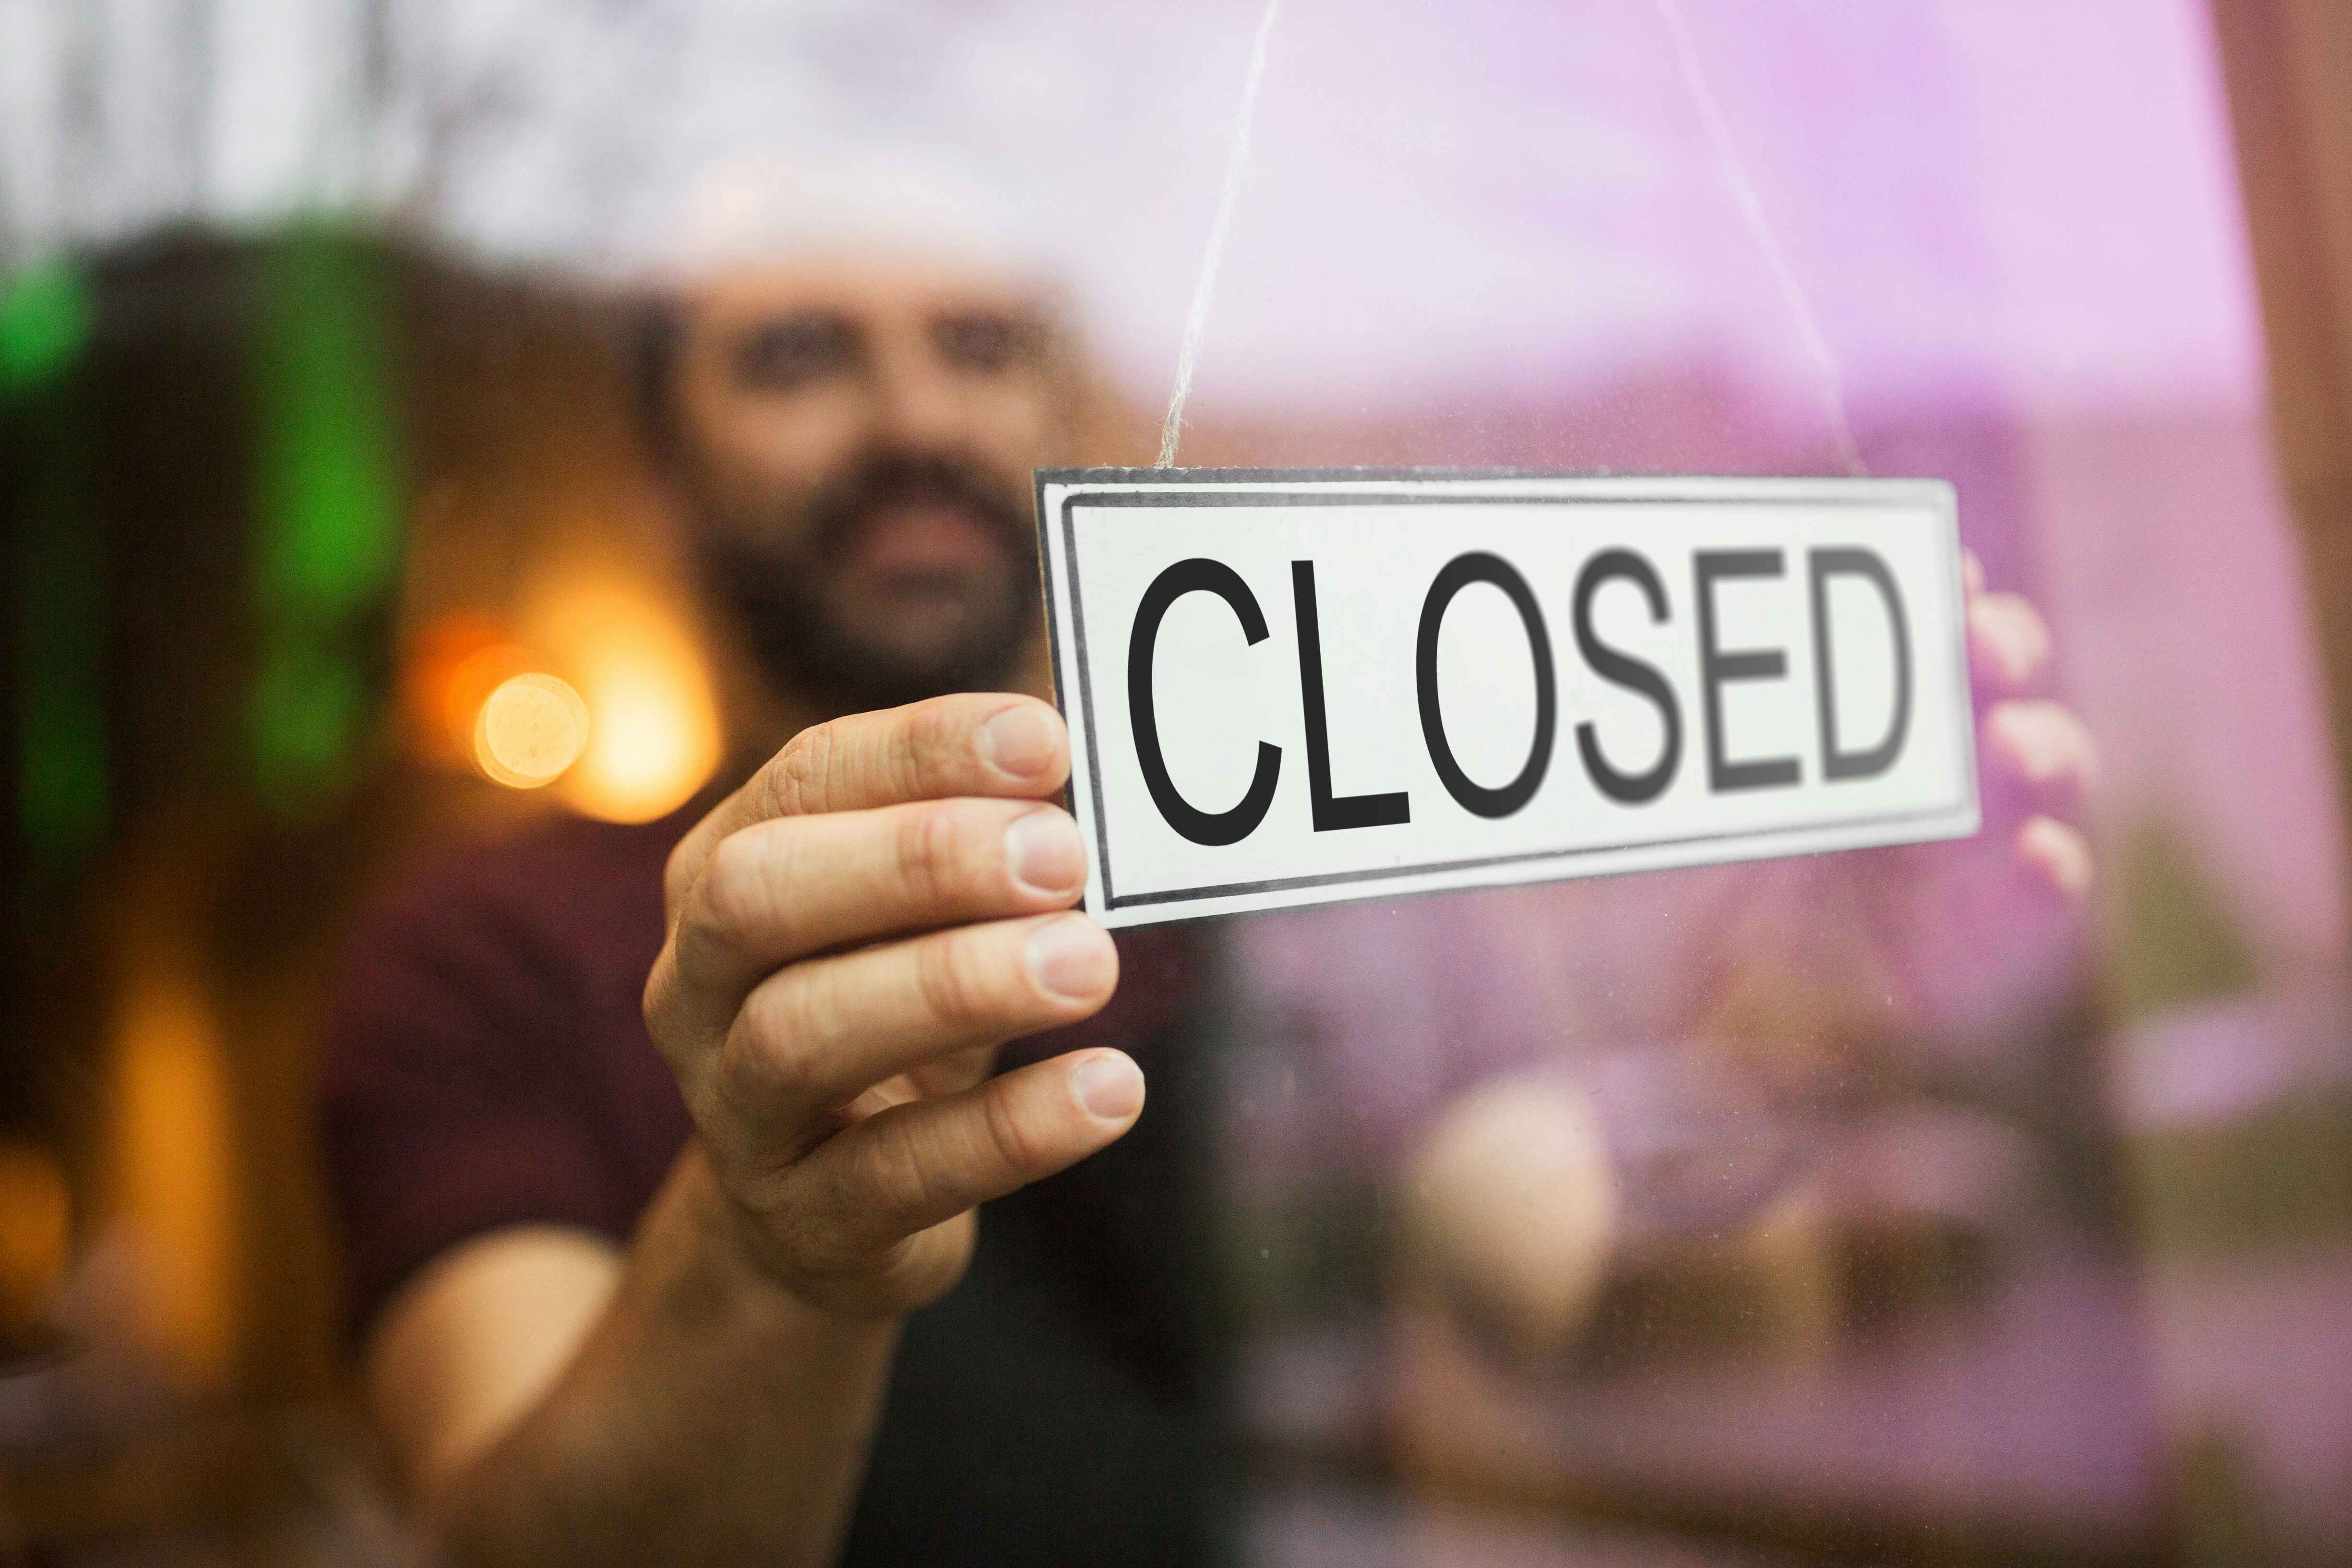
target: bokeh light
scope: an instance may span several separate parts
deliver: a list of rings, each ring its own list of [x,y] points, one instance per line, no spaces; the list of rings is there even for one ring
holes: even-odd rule
[[[650,821],[681,806],[712,775],[721,757],[721,728],[709,666],[688,612],[645,581],[644,573],[583,567],[551,574],[525,598],[516,626],[528,645],[543,649],[583,699],[591,721],[584,751],[557,787],[565,803],[587,816],[620,822]]]
[[[0,1141],[0,1337],[14,1339],[37,1315],[65,1268],[71,1228],[71,1202],[65,1173],[47,1151],[22,1141]]]
[[[500,682],[481,704],[474,726],[474,748],[477,763],[492,781],[515,788],[538,788],[552,782],[573,764],[588,747],[593,728],[588,706],[573,688],[552,674],[532,671],[514,675]]]
[[[116,1023],[116,1051],[110,1076],[115,1123],[110,1140],[110,1215],[129,1240],[149,1288],[141,1291],[136,1333],[164,1369],[196,1387],[219,1387],[227,1380],[235,1353],[239,1239],[230,1099],[217,1018],[189,959],[153,938],[142,938],[142,963],[125,968],[129,979]]]
[[[680,806],[713,774],[722,750],[721,727],[709,668],[689,610],[637,572],[572,563],[549,567],[517,595],[509,616],[462,611],[442,616],[416,632],[404,662],[403,700],[411,732],[427,753],[452,766],[471,767],[502,786],[530,790],[552,784],[566,805],[591,816],[620,822],[649,821]]]

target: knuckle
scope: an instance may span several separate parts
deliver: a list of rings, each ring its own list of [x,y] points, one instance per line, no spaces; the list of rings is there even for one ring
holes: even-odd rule
[[[929,782],[935,772],[934,763],[944,742],[946,728],[937,703],[922,703],[904,711],[904,721],[894,727],[887,758],[894,795],[899,798],[919,799],[932,794]]]
[[[776,837],[750,827],[730,836],[714,849],[704,869],[701,900],[707,922],[719,931],[730,932],[759,929],[772,921],[778,904],[773,885],[779,871]]]
[[[971,856],[962,815],[944,804],[910,813],[899,820],[895,835],[894,868],[909,900],[929,909],[950,902],[964,877],[965,863]]]
[[[815,1091],[820,1076],[814,1051],[818,1033],[812,1026],[807,989],[788,978],[762,984],[744,1002],[722,1063],[722,1080],[731,1102],[740,1105],[804,1097]]]
[[[763,771],[766,815],[777,816],[821,814],[826,809],[826,784],[838,745],[838,731],[833,723],[824,723],[802,731],[792,739]]]
[[[667,943],[649,971],[640,999],[640,1010],[650,1037],[667,1057],[669,1053],[669,1021],[676,1008],[677,981],[674,951]]]
[[[936,812],[919,811],[896,816],[891,836],[891,861],[893,876],[911,902],[925,906],[936,902],[940,879],[936,852],[939,836]]]
[[[966,727],[962,715],[962,700],[953,697],[922,701],[909,710],[910,723],[905,728],[910,742],[909,754],[916,759],[936,758],[961,742]]]
[[[910,1137],[876,1138],[863,1144],[837,1177],[831,1198],[840,1213],[868,1216],[890,1228],[905,1223],[903,1217],[926,1212],[935,1185],[919,1147]]]
[[[980,1103],[983,1110],[982,1126],[995,1159],[1008,1173],[1024,1173],[1036,1168],[1043,1154],[1017,1111],[1013,1095],[1000,1085],[982,1094]]]
[[[985,965],[968,932],[957,931],[924,941],[917,949],[916,984],[926,1010],[937,1022],[952,1026],[967,1026],[980,1022],[991,1015],[993,986],[990,985]]]

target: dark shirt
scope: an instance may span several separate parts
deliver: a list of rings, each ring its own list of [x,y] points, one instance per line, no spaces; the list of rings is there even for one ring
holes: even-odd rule
[[[1092,1044],[1117,1044],[1143,1062],[1153,1096],[1139,1127],[1107,1152],[985,1209],[973,1266],[956,1290],[909,1318],[845,1563],[1194,1563],[1220,1556],[1213,1384],[1187,1281],[1198,1274],[1185,1084],[1196,966],[1181,931],[1121,937],[1121,987],[1095,1020],[1007,1047],[1005,1066]],[[641,987],[664,937],[662,864],[700,808],[634,827],[563,818],[500,844],[441,854],[402,880],[362,922],[333,1016],[322,1081],[324,1155],[342,1225],[352,1321],[358,1332],[417,1268],[467,1237],[525,1223],[578,1226],[624,1242],[691,1131],[677,1087],[643,1026]]]

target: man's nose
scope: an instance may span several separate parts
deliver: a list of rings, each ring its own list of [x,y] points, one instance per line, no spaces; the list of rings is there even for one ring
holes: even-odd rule
[[[894,444],[916,447],[957,446],[964,435],[965,409],[961,388],[925,345],[908,344],[884,357],[877,368],[878,411],[883,435]]]

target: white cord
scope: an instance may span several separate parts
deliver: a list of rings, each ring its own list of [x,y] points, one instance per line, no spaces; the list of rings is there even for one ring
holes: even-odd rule
[[[1203,334],[1224,241],[1248,162],[1252,122],[1265,66],[1268,40],[1281,0],[1268,0],[1256,34],[1232,142],[1222,195],[1203,256],[1181,348],[1174,387],[1163,424],[1157,468],[1173,466],[1201,340]]]
[[[1714,149],[1725,182],[1775,279],[1821,377],[1822,405],[1839,456],[1851,475],[1864,478],[1868,471],[1852,430],[1839,367],[1769,226],[1759,197],[1737,153],[1730,131],[1706,78],[1677,0],[1654,0],[1655,6],[1672,38],[1682,74],[1692,93]]]

